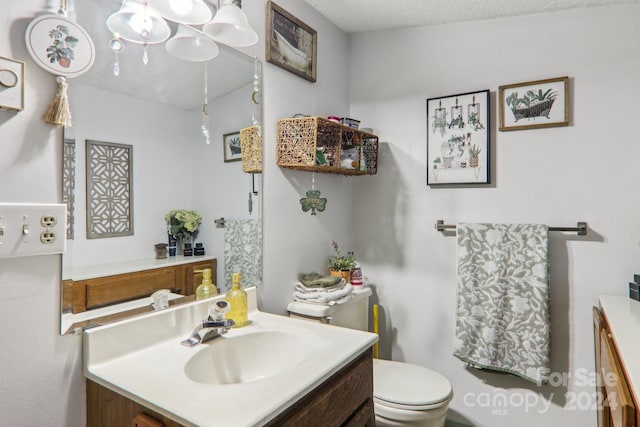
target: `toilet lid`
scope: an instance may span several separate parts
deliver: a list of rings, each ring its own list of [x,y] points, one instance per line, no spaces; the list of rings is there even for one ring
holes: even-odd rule
[[[451,384],[444,376],[432,370],[416,365],[405,363],[384,360],[374,359],[373,363],[374,377],[374,396],[378,401],[382,401],[391,406],[418,410],[439,403],[446,403],[452,396]]]

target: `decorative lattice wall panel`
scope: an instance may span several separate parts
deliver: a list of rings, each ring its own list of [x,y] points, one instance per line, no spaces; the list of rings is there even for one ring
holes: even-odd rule
[[[74,220],[75,198],[76,157],[76,147],[74,139],[65,139],[63,146],[63,162],[62,185],[62,202],[67,205],[67,221],[66,238],[70,240],[74,239]]]
[[[133,235],[132,164],[132,146],[128,145],[87,140],[86,145],[87,211],[87,239]]]

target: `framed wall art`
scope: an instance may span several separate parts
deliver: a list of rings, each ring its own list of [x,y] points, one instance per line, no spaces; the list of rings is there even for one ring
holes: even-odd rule
[[[271,1],[267,1],[267,8],[266,60],[278,66],[312,82],[316,82],[317,32],[282,8]]]
[[[242,159],[241,150],[241,146],[240,131],[229,133],[223,135],[224,162],[228,162],[239,161]]]
[[[24,108],[24,62],[2,57],[0,57],[0,110],[11,110],[22,111]]]
[[[34,19],[27,27],[25,35],[26,48],[37,65],[54,75],[68,77],[77,77],[88,71],[93,65],[95,58],[95,47],[88,33],[75,22],[61,15],[44,15]]]
[[[488,184],[490,180],[489,166],[489,141],[490,129],[489,90],[478,91],[449,96],[427,99],[427,184],[431,186],[458,184]]]
[[[569,120],[569,87],[568,76],[500,86],[498,99],[499,105],[499,131],[505,131],[551,127],[568,126]]]

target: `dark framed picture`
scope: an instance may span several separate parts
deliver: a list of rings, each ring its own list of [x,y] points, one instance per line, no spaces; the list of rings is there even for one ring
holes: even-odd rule
[[[271,63],[291,72],[312,82],[316,82],[317,32],[282,8],[271,1],[267,1],[267,8],[266,60]]]
[[[239,161],[242,159],[241,152],[240,131],[229,133],[223,135],[224,162],[228,162]]]
[[[431,186],[458,184],[488,184],[490,180],[489,150],[490,146],[489,140],[490,128],[489,90],[478,91],[449,96],[427,99],[427,184]]]
[[[568,77],[561,77],[500,86],[498,99],[499,105],[499,131],[506,131],[539,128],[569,126],[569,86]]]

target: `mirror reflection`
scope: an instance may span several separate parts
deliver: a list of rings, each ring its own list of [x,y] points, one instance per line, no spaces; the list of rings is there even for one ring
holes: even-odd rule
[[[171,300],[182,301],[181,295],[192,294],[201,280],[201,269],[212,268],[214,281],[221,293],[229,287],[232,271],[242,271],[242,286],[258,285],[262,279],[261,250],[261,176],[243,172],[235,146],[239,131],[254,124],[261,114],[254,91],[259,83],[260,64],[252,58],[224,45],[219,45],[219,54],[214,59],[197,62],[181,60],[169,54],[164,44],[145,46],[123,42],[124,49],[112,50],[112,34],[104,22],[118,8],[118,2],[76,2],[76,19],[90,34],[96,47],[95,64],[89,72],[69,82],[69,96],[73,125],[65,130],[65,150],[63,170],[63,191],[69,199],[71,228],[63,261],[62,333],[66,333],[73,324],[100,314],[109,313],[117,301],[119,310],[134,309],[132,313],[150,309],[149,295],[158,289],[169,289]],[[194,210],[203,218],[190,244],[204,248],[205,256],[169,256],[165,259],[156,259],[156,245],[169,243],[165,217],[171,210]],[[106,285],[89,281],[98,277],[120,278]],[[170,24],[173,35],[179,30],[175,24]],[[126,274],[147,272],[134,278]]]

